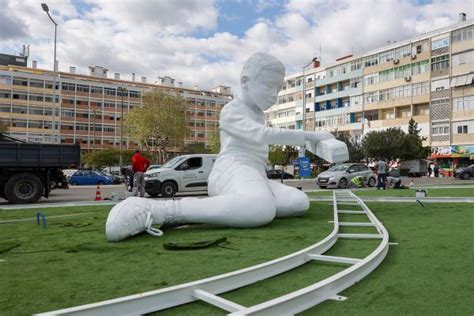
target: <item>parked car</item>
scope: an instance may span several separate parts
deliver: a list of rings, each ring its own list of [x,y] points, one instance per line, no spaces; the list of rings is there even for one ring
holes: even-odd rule
[[[294,176],[284,171],[280,170],[268,170],[266,171],[267,175],[267,178],[272,179],[293,179],[294,177]]]
[[[471,165],[467,167],[461,167],[457,169],[456,168],[455,175],[456,178],[465,179],[467,180],[474,176],[474,164]]]
[[[159,164],[153,164],[152,166],[151,164],[147,170],[150,170],[160,168],[163,166]]]
[[[325,171],[319,174],[316,180],[317,185],[322,188],[347,188],[349,183],[354,177],[358,176],[362,176],[364,179],[364,181],[367,185],[372,187],[376,185],[376,177],[372,170],[366,165],[361,163],[345,163],[343,164],[336,165]]]
[[[78,169],[69,179],[69,183],[72,185],[93,185],[102,184],[100,185],[108,184],[112,184],[113,182],[112,178],[106,175],[99,171],[79,170]]]
[[[160,195],[164,197],[170,197],[179,192],[187,192],[207,190],[207,180],[218,155],[204,154],[187,155],[179,156],[174,158],[160,168],[150,169],[145,172],[145,191],[150,195],[154,197]]]
[[[121,176],[114,174],[110,174],[106,172],[99,172],[106,176],[110,177],[112,180],[112,184],[120,184],[124,182],[124,178]]]

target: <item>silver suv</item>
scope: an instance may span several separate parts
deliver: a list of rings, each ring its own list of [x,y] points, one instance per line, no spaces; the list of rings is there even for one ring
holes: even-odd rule
[[[317,185],[322,188],[347,188],[350,182],[354,177],[359,176],[363,176],[365,184],[372,187],[376,185],[376,178],[374,174],[370,168],[366,165],[361,163],[346,163],[342,164],[336,165],[326,171],[319,174],[316,181]]]

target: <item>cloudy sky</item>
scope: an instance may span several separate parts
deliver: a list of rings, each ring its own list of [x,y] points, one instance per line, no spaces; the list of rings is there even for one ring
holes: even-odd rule
[[[473,0],[431,1],[413,0],[159,0],[0,0],[0,53],[20,53],[23,44],[30,44],[30,60],[37,60],[39,68],[52,69],[54,28],[50,20],[41,8],[41,2],[46,1],[54,18],[58,23],[58,57],[60,70],[67,71],[70,66],[76,66],[78,72],[86,74],[89,65],[100,65],[109,69],[109,78],[113,72],[120,72],[123,79],[130,79],[132,71],[139,76],[148,76],[148,82],[155,82],[157,77],[168,75],[184,83],[185,88],[197,85],[204,90],[218,84],[229,85],[235,90],[242,62],[247,56],[258,51],[269,52],[283,61],[287,67],[287,75],[296,72],[313,57],[318,56],[321,45],[323,64],[332,63],[336,58],[353,52],[357,54],[384,45],[387,41],[402,40],[433,29],[449,25],[457,21],[459,12],[466,12],[469,19],[474,16]]]

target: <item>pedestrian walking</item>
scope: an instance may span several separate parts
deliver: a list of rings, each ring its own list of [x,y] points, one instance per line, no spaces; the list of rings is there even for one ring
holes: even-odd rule
[[[432,174],[432,163],[429,163],[428,166],[427,170],[428,176],[428,178],[430,178]]]
[[[133,180],[133,192],[132,190],[134,196],[138,196],[140,193],[140,197],[144,197],[145,193],[145,187],[144,174],[150,165],[150,161],[141,155],[140,151],[137,149],[131,159],[132,164]]]

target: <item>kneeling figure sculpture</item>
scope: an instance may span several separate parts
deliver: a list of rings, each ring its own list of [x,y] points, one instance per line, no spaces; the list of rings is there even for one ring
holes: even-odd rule
[[[119,241],[145,231],[155,236],[162,236],[161,230],[152,226],[167,223],[203,223],[237,227],[257,227],[269,223],[276,217],[289,217],[303,215],[309,208],[309,201],[307,195],[298,189],[286,186],[276,181],[267,179],[265,167],[268,157],[268,145],[273,144],[292,145],[301,146],[306,144],[308,150],[330,162],[342,162],[348,160],[347,146],[328,132],[319,132],[273,128],[265,125],[263,111],[276,103],[278,92],[284,81],[285,69],[282,63],[272,56],[264,53],[256,53],[245,62],[241,75],[241,94],[223,108],[220,117],[220,132],[221,148],[208,180],[208,198],[184,198],[180,200],[170,200],[162,201],[143,198],[131,197],[113,207],[108,216],[106,224],[106,236],[109,241]]]

